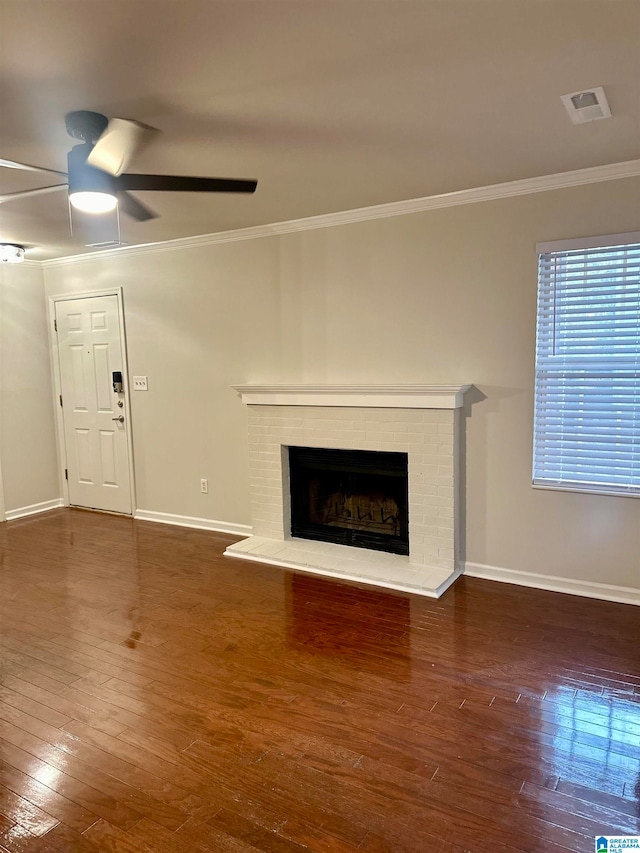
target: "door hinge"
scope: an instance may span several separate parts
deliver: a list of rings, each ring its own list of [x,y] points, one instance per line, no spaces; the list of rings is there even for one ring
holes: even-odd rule
[[[57,319],[54,319],[54,331],[58,332],[56,331],[58,330],[57,323]]]
[[[63,399],[62,395],[59,395],[59,403],[62,408],[63,406]]]
[[[68,470],[69,469],[65,468],[65,480],[69,481],[68,480]]]

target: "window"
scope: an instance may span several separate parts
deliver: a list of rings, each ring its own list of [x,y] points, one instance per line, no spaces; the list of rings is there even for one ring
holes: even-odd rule
[[[640,234],[618,236],[616,245],[607,245],[613,238],[591,239],[582,243],[548,244],[539,248],[533,484],[544,487],[640,496]]]

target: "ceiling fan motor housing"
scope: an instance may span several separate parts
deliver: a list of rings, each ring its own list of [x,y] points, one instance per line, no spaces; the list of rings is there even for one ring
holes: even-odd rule
[[[108,125],[108,121],[107,117],[99,113],[83,110],[69,112],[65,117],[65,124],[68,134],[75,139],[90,143],[96,142],[106,129]]]

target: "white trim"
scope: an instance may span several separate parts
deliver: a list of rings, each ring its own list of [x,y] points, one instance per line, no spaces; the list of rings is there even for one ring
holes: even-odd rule
[[[0,523],[6,520],[5,508],[4,487],[2,470],[1,451],[0,454]],[[0,383],[2,380],[2,347],[0,347]],[[2,418],[2,394],[0,394],[0,423]],[[2,296],[0,293],[0,311],[2,311]],[[2,449],[0,443],[0,451]],[[0,317],[0,323],[1,321],[1,315]]]
[[[2,444],[0,441],[0,523],[6,520],[5,510],[6,510],[2,469]],[[4,297],[4,288],[0,288],[0,340],[2,336],[2,316],[4,312],[3,295]],[[0,346],[0,385],[3,384],[2,346]],[[3,394],[1,386],[0,388],[0,425],[1,425],[3,413]],[[42,273],[39,278],[43,279]]]
[[[6,521],[5,507],[4,494],[4,490],[2,474],[1,459],[0,462],[0,522]]]
[[[354,575],[336,570],[332,571],[290,561],[257,555],[253,552],[242,553],[227,548],[223,555],[250,562],[266,564],[283,569],[318,575],[340,581],[347,581],[370,586],[374,586],[437,599],[455,582],[460,575],[460,571],[454,571],[446,580],[433,590],[422,587],[407,585],[395,581],[374,579],[369,577]]]
[[[152,511],[139,509],[135,511],[133,518],[137,520],[161,523],[178,526],[205,530],[246,537],[251,535],[252,526],[216,520]]]
[[[434,386],[420,385],[392,386],[358,385],[239,385],[233,387],[246,405],[363,407],[372,408],[453,409],[462,407],[464,393],[472,386],[468,385]]]
[[[633,492],[616,490],[605,487],[601,488],[585,486],[581,487],[579,484],[569,483],[566,485],[554,484],[534,481],[532,484],[533,489],[584,494],[603,495],[614,497],[631,498],[640,498],[640,491]]]
[[[22,507],[12,510],[7,510],[5,514],[7,522],[13,520],[20,518],[37,514],[61,507],[64,505],[62,498],[55,499],[41,502],[31,505]]]
[[[127,441],[131,504],[131,516],[135,514],[136,504],[135,471],[133,453],[133,420],[131,410],[131,390],[129,384],[129,376],[123,289],[121,285],[109,288],[73,293],[62,293],[49,296],[47,307],[47,321],[50,346],[53,395],[53,401],[60,468],[59,473],[60,489],[64,506],[70,505],[68,483],[63,473],[67,467],[66,448],[64,437],[64,427],[63,410],[59,403],[61,392],[61,381],[57,332],[55,330],[56,302],[105,296],[117,296],[120,327],[121,352],[123,371],[123,382],[127,406],[128,428]]]
[[[55,302],[53,298],[49,298],[47,305],[47,323],[49,338],[50,364],[52,383],[52,402],[54,409],[54,419],[58,456],[58,467],[59,489],[64,507],[69,505],[68,483],[64,475],[64,471],[66,467],[66,448],[64,440],[64,429],[63,414],[58,400],[61,394],[61,386],[57,334],[55,328]]]
[[[547,590],[597,599],[627,604],[640,605],[640,588],[637,589],[575,579],[527,572],[470,562],[466,562],[463,567],[463,573],[467,576],[508,583],[528,587]]]
[[[122,257],[246,240],[298,232],[403,215],[548,191],[574,187],[601,182],[640,176],[640,159],[609,164],[462,190],[414,199],[400,201],[299,219],[177,239],[156,243],[125,247],[42,261],[44,268],[55,267],[113,257]]]
[[[536,253],[541,254],[605,247],[628,245],[640,243],[640,231],[635,231],[616,234],[604,235],[571,239],[544,242],[536,244]]]

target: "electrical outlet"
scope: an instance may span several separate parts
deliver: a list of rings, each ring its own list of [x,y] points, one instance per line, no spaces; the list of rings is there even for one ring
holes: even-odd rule
[[[134,390],[143,391],[147,391],[148,389],[147,376],[133,376],[134,386]]]
[[[208,494],[208,480],[204,478],[200,480],[200,485],[201,493],[206,494]]]

